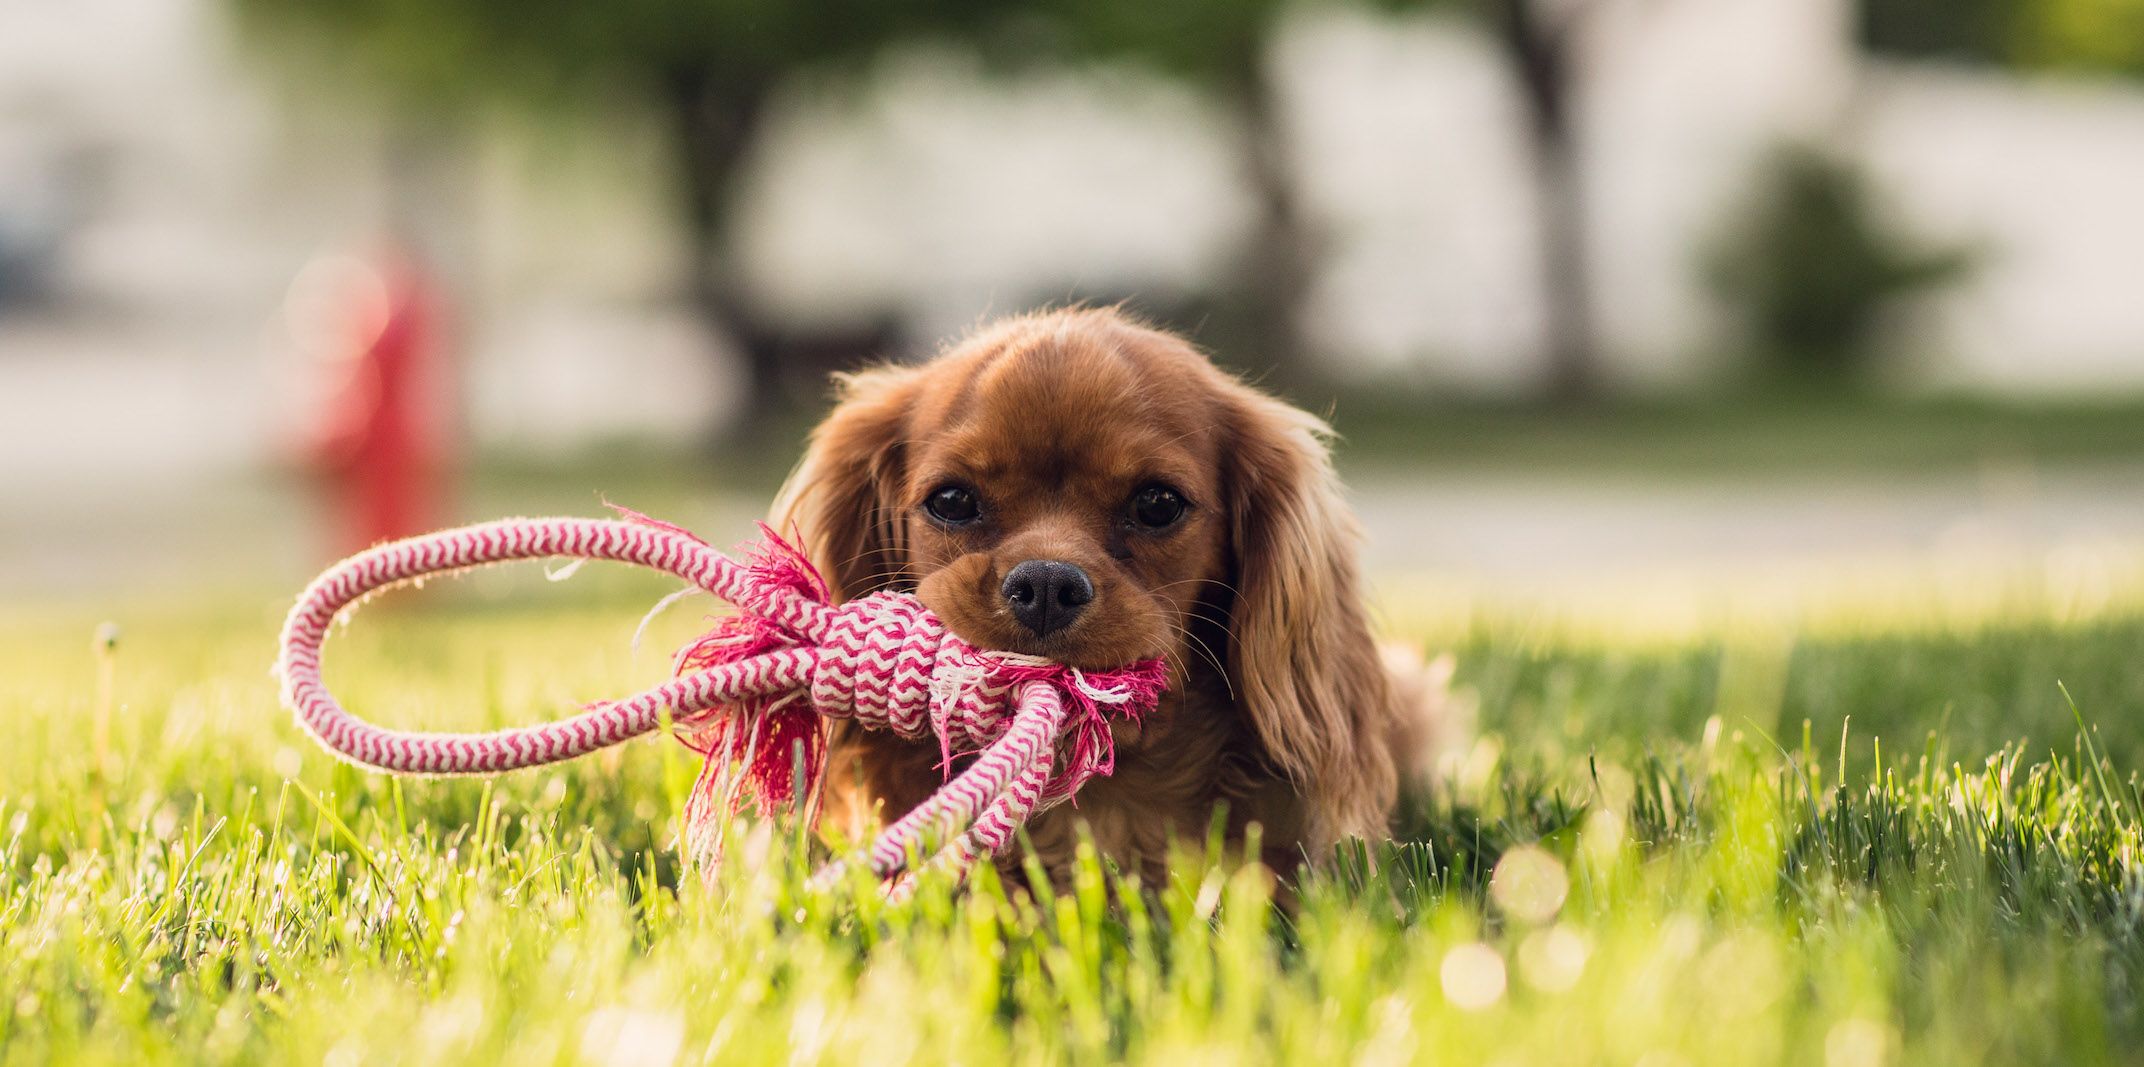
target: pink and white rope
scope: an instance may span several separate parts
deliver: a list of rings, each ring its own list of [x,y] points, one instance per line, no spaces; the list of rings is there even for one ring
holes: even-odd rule
[[[1104,713],[1137,716],[1151,709],[1162,684],[1162,666],[1152,660],[1099,676],[971,646],[952,634],[912,595],[885,592],[834,606],[759,573],[678,528],[655,522],[549,518],[493,521],[376,546],[332,566],[302,592],[283,624],[278,665],[283,700],[303,727],[325,747],[353,763],[392,773],[428,775],[488,774],[567,760],[655,730],[666,709],[678,725],[704,723],[727,706],[800,694],[823,716],[848,718],[912,738],[935,736],[945,751],[979,752],[973,763],[878,836],[863,859],[881,880],[902,873],[926,837],[958,832],[931,861],[962,869],[1007,847],[1028,817],[1072,794],[1088,778],[1112,769]],[[474,734],[390,730],[361,720],[341,706],[321,681],[321,649],[336,619],[370,593],[494,563],[556,557],[618,561],[665,571],[707,591],[772,626],[788,646],[686,673],[642,692],[549,723]],[[838,861],[819,872],[822,880],[837,878],[845,866]],[[912,883],[905,877],[889,886],[898,895]]]

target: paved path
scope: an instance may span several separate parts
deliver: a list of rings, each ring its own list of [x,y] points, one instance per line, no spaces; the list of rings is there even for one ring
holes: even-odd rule
[[[1594,575],[1678,569],[1730,579],[1756,568],[1818,566],[1855,561],[1906,560],[1976,552],[2030,555],[2078,547],[2144,545],[2144,464],[2041,471],[2002,468],[1981,473],[1748,482],[1656,482],[1472,476],[1410,482],[1389,476],[1357,479],[1357,504],[1368,530],[1370,565],[1381,572],[1434,569],[1513,588],[1550,588]]]

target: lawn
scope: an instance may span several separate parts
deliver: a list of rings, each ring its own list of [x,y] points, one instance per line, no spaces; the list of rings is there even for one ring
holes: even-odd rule
[[[1977,473],[1992,467],[2132,469],[2144,460],[2144,395],[2118,394],[2098,401],[1986,402],[1963,398],[1761,392],[1739,397],[1629,399],[1576,409],[1463,401],[1399,387],[1373,390],[1310,390],[1291,399],[1325,416],[1344,441],[1336,459],[1355,474],[1493,474],[1553,472],[1569,477],[1635,476],[1664,481],[1824,480],[1845,477]],[[762,501],[789,471],[810,428],[823,411],[815,406],[750,443],[678,452],[618,441],[563,458],[500,451],[478,456],[471,488],[481,503],[587,508],[594,488],[667,514],[716,486]]]
[[[2144,1062],[2144,846],[2136,768],[2144,759],[2144,613],[2120,596],[2093,613],[2058,612],[2027,597],[1966,619],[1932,611],[1647,636],[1493,615],[1401,618],[1400,627],[1459,654],[1461,691],[1479,705],[1482,733],[1445,788],[1410,805],[1401,845],[1347,850],[1282,909],[1263,870],[1186,858],[1167,886],[1119,885],[1093,865],[1067,894],[1031,899],[985,878],[962,893],[933,882],[912,903],[887,907],[858,885],[807,893],[799,839],[782,827],[749,831],[717,886],[681,874],[667,842],[694,768],[678,744],[654,739],[571,766],[480,782],[396,782],[336,765],[288,724],[267,675],[278,605],[263,597],[181,614],[126,618],[115,648],[94,646],[94,617],[10,619],[0,639],[0,1062],[511,1063],[906,1062],[982,1064],[1114,1060],[1154,1063],[1812,1064]],[[653,679],[695,613],[677,611],[637,653],[628,639],[652,588],[609,578],[554,591],[527,577],[493,576],[367,616],[334,643],[328,675],[353,705],[396,723],[467,727],[521,720]]]

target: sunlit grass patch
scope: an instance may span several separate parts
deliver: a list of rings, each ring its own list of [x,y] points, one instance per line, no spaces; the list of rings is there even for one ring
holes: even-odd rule
[[[909,904],[885,905],[864,882],[808,891],[809,848],[785,826],[740,827],[729,864],[711,887],[679,870],[670,842],[693,763],[670,741],[492,782],[391,781],[335,764],[285,722],[268,676],[276,606],[264,603],[218,615],[125,619],[115,652],[92,645],[93,620],[10,627],[0,651],[0,1061],[371,1063],[925,1062],[1830,1064],[2119,1062],[2136,1058],[2144,952],[2143,798],[2128,771],[2144,758],[2144,615],[2112,607],[2075,617],[2018,606],[1965,623],[1824,625],[1791,618],[1622,637],[1488,615],[1412,625],[1457,652],[1462,694],[1478,704],[1483,732],[1444,787],[1410,799],[1396,843],[1351,846],[1299,886],[1212,852],[1187,851],[1164,886],[1123,882],[1090,858],[1066,886],[1029,893],[986,872],[965,891],[934,880]],[[361,620],[331,649],[330,678],[355,704],[396,723],[467,727],[524,720],[652,681],[698,613],[687,608],[632,650],[638,600],[579,600],[534,611],[448,593]]]

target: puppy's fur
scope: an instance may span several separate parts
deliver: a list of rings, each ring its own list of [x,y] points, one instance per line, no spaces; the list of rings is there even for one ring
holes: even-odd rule
[[[1357,524],[1338,491],[1322,422],[1225,374],[1184,341],[1105,309],[1077,309],[1013,318],[981,331],[924,365],[884,367],[840,378],[842,397],[774,506],[777,528],[794,528],[841,598],[889,588],[913,590],[965,640],[1100,670],[1159,654],[1170,664],[1170,692],[1142,725],[1117,727],[1117,769],[1028,827],[1047,869],[1062,871],[1084,820],[1105,856],[1151,877],[1161,869],[1170,836],[1198,841],[1224,804],[1232,840],[1259,823],[1267,861],[1282,870],[1323,854],[1343,835],[1384,835],[1403,769],[1425,726],[1405,711],[1366,622],[1356,565]],[[916,805],[944,781],[937,747],[843,724],[834,727],[823,816],[858,835]],[[1070,625],[1043,635],[1017,621],[1000,587],[1010,569],[1027,559],[1071,562],[1092,578],[1093,599]],[[1133,520],[1134,495],[1158,484],[1188,502],[1180,520],[1158,530]],[[927,509],[931,495],[951,484],[973,491],[981,516],[963,525],[947,524]]]

